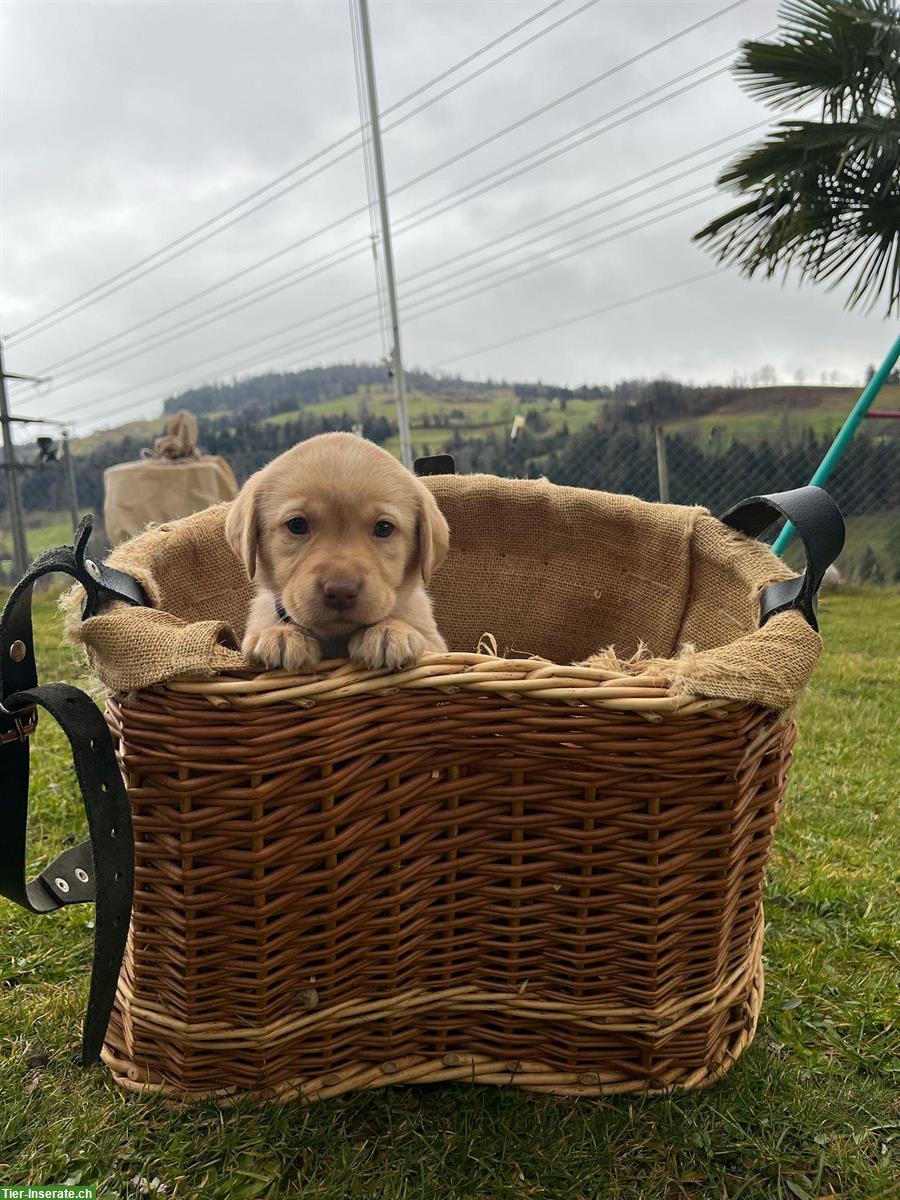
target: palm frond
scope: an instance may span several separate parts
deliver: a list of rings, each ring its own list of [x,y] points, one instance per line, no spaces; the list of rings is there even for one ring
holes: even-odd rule
[[[894,0],[786,0],[782,7],[783,29],[777,42],[749,41],[742,44],[743,52],[734,69],[748,93],[774,107],[790,107],[821,99],[824,111],[837,118],[850,112],[869,113],[896,102],[900,56],[900,22]]]
[[[780,122],[761,143],[751,147],[721,172],[716,184],[736,194],[739,202],[694,235],[721,262],[736,265],[748,276],[798,269],[800,279],[833,288],[850,285],[846,306],[871,308],[886,292],[889,313],[900,310],[900,121],[897,102],[900,89],[900,17],[892,0],[786,0],[782,8],[785,30],[779,43],[746,43],[739,68],[748,90],[778,107],[822,98],[822,121],[791,119]]]
[[[712,250],[718,261],[739,266],[749,277],[761,272],[769,278],[782,268],[797,266],[802,279],[834,287],[853,277],[847,305],[872,305],[886,286],[890,312],[896,305],[899,286],[895,274],[900,257],[900,121],[871,119],[855,124],[787,122],[725,170],[717,181],[742,196],[741,203],[710,221],[694,238]]]

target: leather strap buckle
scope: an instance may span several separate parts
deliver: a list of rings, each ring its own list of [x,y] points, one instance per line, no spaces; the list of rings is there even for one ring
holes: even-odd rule
[[[36,731],[37,723],[37,709],[33,706],[29,709],[14,713],[9,711],[0,702],[0,713],[12,717],[15,729],[0,734],[0,745],[18,741],[23,742]]]

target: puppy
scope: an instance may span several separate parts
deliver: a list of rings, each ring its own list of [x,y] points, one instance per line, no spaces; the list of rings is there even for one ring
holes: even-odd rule
[[[428,651],[446,652],[446,644],[438,632],[424,585],[449,551],[449,526],[428,489],[385,450],[349,433],[330,433],[311,438],[279,456],[247,481],[228,513],[224,534],[258,590],[250,609],[242,650],[248,660],[262,667],[304,673],[314,670],[323,657],[348,656],[369,668],[403,668]]]

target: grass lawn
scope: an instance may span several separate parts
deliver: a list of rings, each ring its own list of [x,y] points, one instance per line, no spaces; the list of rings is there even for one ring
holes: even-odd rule
[[[47,549],[71,542],[73,530],[71,518],[68,513],[38,510],[25,513],[25,530],[28,554],[32,558]],[[5,513],[4,519],[0,527],[0,557],[7,557],[12,555],[12,536]]]
[[[871,1200],[899,1197],[897,1084],[900,1073],[898,850],[898,647],[892,634],[900,625],[900,592],[845,591],[822,599],[820,616],[827,649],[800,712],[801,741],[767,886],[767,995],[756,1041],[727,1076],[709,1091],[646,1099],[571,1100],[457,1085],[365,1093],[305,1108],[295,1103],[220,1111],[208,1103],[179,1111],[117,1093],[101,1067],[84,1073],[76,1064],[80,1019],[87,989],[92,910],[86,906],[36,919],[0,899],[0,1185],[95,1183],[101,1196],[138,1197],[141,1178],[163,1184],[144,1193],[214,1200],[303,1196],[307,1200],[613,1199],[618,1200],[811,1200],[826,1196]],[[45,864],[84,825],[59,731],[44,719],[36,743],[31,849],[34,867]],[[39,653],[45,678],[77,678],[80,668],[71,651],[61,648],[51,597],[37,602]]]

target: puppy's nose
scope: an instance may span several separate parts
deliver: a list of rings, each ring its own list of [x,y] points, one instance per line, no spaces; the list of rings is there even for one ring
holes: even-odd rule
[[[358,596],[359,588],[357,581],[347,578],[324,579],[321,584],[324,602],[327,607],[340,610],[351,607],[355,602]]]

